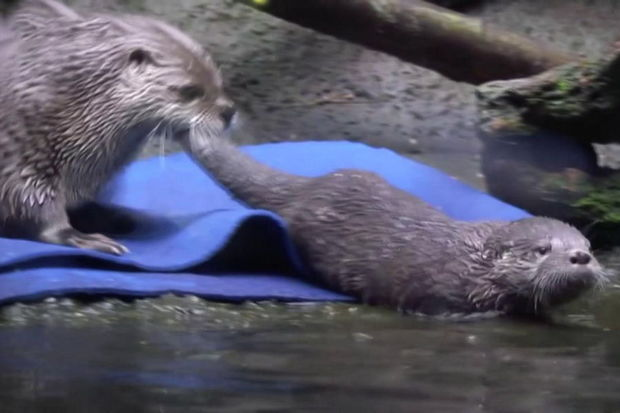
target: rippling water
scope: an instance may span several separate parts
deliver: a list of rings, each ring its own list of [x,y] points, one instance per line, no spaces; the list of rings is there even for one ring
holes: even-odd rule
[[[594,301],[578,303],[557,316],[555,323],[539,323],[500,319],[471,322],[449,322],[401,316],[391,311],[346,304],[292,305],[265,303],[238,305],[206,302],[192,297],[166,297],[129,303],[116,300],[86,304],[67,299],[51,300],[35,305],[14,305],[3,309],[0,327],[0,412],[260,412],[305,411],[403,412],[422,411],[453,412],[607,412],[620,410],[620,293],[614,288]]]

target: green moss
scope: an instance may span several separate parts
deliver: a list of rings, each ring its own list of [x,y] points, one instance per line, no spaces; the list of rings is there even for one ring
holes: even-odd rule
[[[569,92],[572,89],[573,85],[570,81],[564,78],[559,80],[556,83],[556,89],[561,92],[565,94]]]
[[[582,213],[586,215],[590,220],[595,221],[614,224],[620,224],[620,178],[610,178],[610,181],[598,187],[591,186],[591,190],[583,191],[588,194],[575,202],[571,205],[576,208]]]

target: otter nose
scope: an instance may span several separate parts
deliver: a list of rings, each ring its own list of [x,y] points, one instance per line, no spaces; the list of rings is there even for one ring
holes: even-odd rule
[[[571,254],[570,258],[570,262],[573,264],[579,264],[584,265],[588,264],[591,260],[592,256],[588,253],[583,251],[575,251]]]
[[[221,108],[220,116],[222,120],[226,126],[227,128],[231,123],[233,118],[236,113],[236,108],[232,105],[228,105]]]

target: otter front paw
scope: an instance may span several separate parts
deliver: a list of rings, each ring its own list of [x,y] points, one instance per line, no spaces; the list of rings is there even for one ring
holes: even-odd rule
[[[83,233],[73,228],[64,228],[53,233],[42,234],[42,240],[53,243],[72,246],[84,249],[90,249],[112,254],[117,255],[122,255],[130,251],[126,247],[102,234],[94,233]]]
[[[116,255],[122,255],[130,251],[126,247],[119,243],[102,234],[94,233],[88,234],[73,230],[71,234],[68,235],[65,241],[67,245],[69,245],[85,249],[91,249]]]

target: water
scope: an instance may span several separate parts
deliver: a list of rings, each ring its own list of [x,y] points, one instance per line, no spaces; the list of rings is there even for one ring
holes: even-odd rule
[[[553,324],[497,319],[469,322],[450,322],[402,316],[388,310],[346,304],[292,305],[269,303],[228,304],[207,302],[193,297],[168,297],[130,302],[111,300],[86,304],[66,299],[53,299],[34,305],[15,305],[2,309],[0,327],[0,412],[14,412],[265,412],[304,411],[404,412],[419,411],[458,412],[613,412],[620,410],[620,291],[613,289],[602,297],[575,305],[559,314]]]

